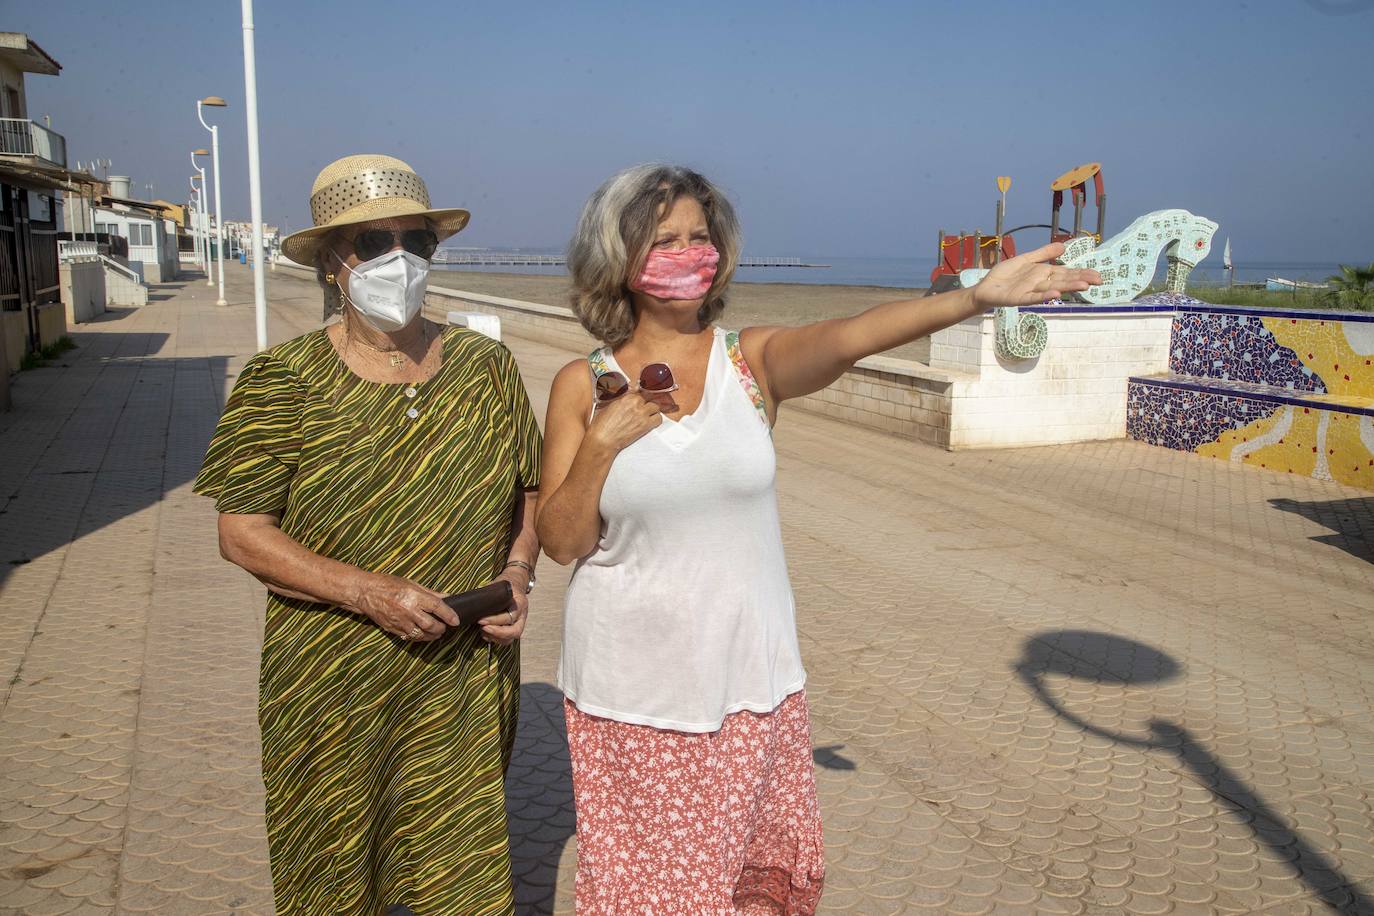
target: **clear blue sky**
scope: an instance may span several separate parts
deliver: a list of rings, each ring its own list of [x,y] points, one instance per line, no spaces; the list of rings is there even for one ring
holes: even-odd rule
[[[1107,181],[1110,231],[1151,208],[1183,207],[1218,221],[1242,260],[1374,261],[1374,120],[1374,0],[1281,0],[1068,4],[1046,13],[1039,4],[875,2],[497,3],[258,1],[256,11],[265,219],[299,229],[308,219],[308,190],[315,174],[328,161],[351,152],[386,152],[407,160],[426,178],[436,204],[468,206],[474,219],[457,244],[495,246],[561,246],[585,197],[614,169],[652,159],[696,166],[725,187],[741,210],[748,249],[756,254],[930,256],[937,228],[992,229],[996,174],[1011,174],[1010,223],[1048,222],[1050,180],[1075,164],[1101,160]],[[190,149],[209,143],[193,112],[196,97],[221,94],[233,107],[220,111],[226,218],[248,218],[240,5],[155,1],[126,5],[48,1],[4,4],[0,30],[26,31],[65,67],[60,77],[28,76],[30,114],[67,136],[70,160],[110,157],[114,172],[154,183],[156,196],[185,199]]]

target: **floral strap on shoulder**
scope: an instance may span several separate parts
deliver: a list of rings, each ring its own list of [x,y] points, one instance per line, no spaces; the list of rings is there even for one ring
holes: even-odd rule
[[[590,353],[587,358],[590,366],[596,378],[606,374],[611,371],[606,358],[607,348],[603,347],[595,350]]]
[[[726,331],[725,342],[728,355],[736,371],[737,377],[746,394],[754,405],[766,429],[771,433],[771,424],[768,417],[765,398],[743,354],[740,344],[740,335],[738,331]]]

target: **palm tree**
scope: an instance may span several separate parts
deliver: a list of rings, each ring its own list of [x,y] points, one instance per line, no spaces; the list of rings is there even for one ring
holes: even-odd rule
[[[1325,304],[1337,308],[1359,310],[1374,310],[1374,261],[1366,267],[1340,265],[1341,273],[1327,278],[1331,289],[1325,292],[1322,297]]]

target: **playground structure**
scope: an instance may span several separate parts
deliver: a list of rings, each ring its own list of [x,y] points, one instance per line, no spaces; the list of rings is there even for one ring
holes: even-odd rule
[[[1106,197],[1101,163],[1090,163],[1076,167],[1057,178],[1050,184],[1053,194],[1050,224],[1027,224],[1003,231],[1005,212],[1005,195],[1011,184],[1010,178],[998,177],[998,187],[1002,195],[997,204],[994,234],[986,237],[979,228],[972,233],[961,232],[957,235],[947,235],[942,228],[939,232],[937,263],[930,276],[931,290],[937,292],[959,287],[958,279],[961,272],[972,269],[988,269],[1003,259],[1017,255],[1013,234],[1030,229],[1049,229],[1051,242],[1064,242],[1084,236],[1083,217],[1087,203],[1088,181],[1092,181],[1096,211],[1096,232],[1085,234],[1100,243],[1104,233]],[[1060,226],[1065,191],[1070,194],[1073,207],[1073,228],[1064,232]]]
[[[1167,291],[1184,294],[1190,270],[1207,256],[1218,224],[1181,209],[1152,211],[1136,219],[1121,232],[1104,242],[1106,195],[1100,163],[1089,163],[1068,171],[1052,182],[1052,212],[1050,224],[1027,224],[1004,232],[1005,196],[1011,179],[999,176],[998,185],[1002,195],[997,207],[995,235],[984,238],[979,230],[949,238],[940,232],[940,258],[931,275],[931,292],[970,287],[978,283],[1001,258],[1016,256],[1012,233],[1034,228],[1049,229],[1050,240],[1066,245],[1058,263],[1077,268],[1098,270],[1104,283],[1065,298],[1076,303],[1098,304],[1127,303],[1139,296],[1151,283],[1161,251],[1168,261]],[[996,311],[994,318],[996,353],[1004,359],[1015,360],[1037,357],[1047,344],[1048,332],[1043,318],[1033,313],[1007,307]],[[1095,232],[1083,229],[1090,181],[1097,215]],[[1074,207],[1072,229],[1061,230],[1061,213],[1067,191]]]

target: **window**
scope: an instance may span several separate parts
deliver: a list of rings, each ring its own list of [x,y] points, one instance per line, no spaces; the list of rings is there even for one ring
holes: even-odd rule
[[[95,232],[98,234],[104,234],[113,235],[118,234],[117,231],[118,227],[116,224],[97,222],[95,224]]]
[[[131,245],[151,246],[153,244],[152,233],[152,228],[150,224],[132,223],[129,226],[129,240]]]
[[[35,222],[52,222],[52,198],[32,192],[28,192],[29,218]]]

